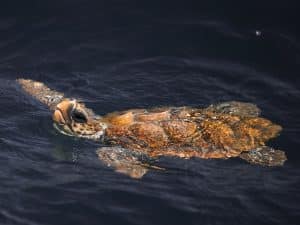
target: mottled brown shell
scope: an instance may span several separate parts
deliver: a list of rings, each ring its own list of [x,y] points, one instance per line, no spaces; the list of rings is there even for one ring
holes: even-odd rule
[[[116,171],[127,174],[132,177],[140,179],[150,168],[157,169],[161,168],[145,163],[144,159],[163,155],[187,158],[193,157],[210,158],[226,158],[238,156],[251,163],[268,166],[274,166],[283,165],[287,158],[284,152],[264,145],[267,141],[279,134],[281,127],[264,118],[259,117],[260,111],[254,104],[234,101],[215,104],[203,109],[184,107],[172,107],[156,108],[148,110],[144,109],[135,109],[122,112],[111,113],[103,117],[98,116],[83,104],[74,99],[65,98],[64,94],[51,89],[41,82],[25,79],[18,79],[17,81],[24,91],[49,107],[53,112],[53,120],[56,128],[64,134],[100,141],[104,140],[118,146],[101,147],[97,152],[99,158],[108,166],[114,167]]]
[[[177,156],[187,158],[191,157],[212,158],[224,158],[238,156],[241,152],[252,150],[264,145],[267,140],[276,136],[281,129],[281,127],[272,123],[268,120],[251,114],[245,115],[236,115],[237,113],[224,112],[211,107],[204,109],[199,109],[184,107],[178,108],[157,108],[149,111],[144,109],[132,110],[116,113],[109,114],[103,118],[109,125],[106,131],[106,139],[110,142],[134,150],[146,153],[153,157],[163,155]]]

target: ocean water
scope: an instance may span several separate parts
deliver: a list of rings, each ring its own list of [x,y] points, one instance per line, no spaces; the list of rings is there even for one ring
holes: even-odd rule
[[[254,1],[231,5],[227,2],[178,1],[150,2],[116,0],[107,2],[78,0],[66,1],[11,1],[1,8],[0,27],[0,224],[40,225],[81,224],[136,224],[140,225],[193,224],[273,224],[299,224],[300,218],[300,155],[299,151],[300,143],[300,81],[298,77],[300,70],[300,45],[296,5],[283,3],[264,4]],[[235,100],[256,103],[262,110],[262,115],[281,125],[283,130],[280,136],[268,144],[287,153],[288,160],[283,167],[269,168],[251,165],[239,159],[217,160],[161,158],[155,164],[165,167],[165,171],[151,171],[138,181],[115,172],[100,162],[95,152],[100,145],[91,141],[62,136],[52,126],[51,115],[47,108],[24,93],[14,80],[21,77],[42,81],[52,88],[82,100],[98,114],[127,109],[160,106],[184,106],[203,107],[216,102]]]

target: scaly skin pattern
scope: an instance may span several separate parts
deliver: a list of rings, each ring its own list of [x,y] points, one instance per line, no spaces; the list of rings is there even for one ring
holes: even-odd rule
[[[61,102],[64,97],[64,94],[50,89],[46,85],[41,82],[39,82],[27,79],[17,79],[17,82],[21,85],[25,92],[26,92],[37,99],[44,104],[45,104],[52,110],[54,109],[59,102]]]
[[[103,121],[108,125],[105,132],[105,139],[112,144],[119,145],[129,149],[149,154],[152,157],[163,155],[176,156],[186,158],[194,157],[207,158],[221,158],[236,157],[242,152],[251,150],[265,145],[266,141],[277,136],[281,129],[281,127],[264,118],[256,117],[243,117],[235,115],[215,112],[209,108],[203,109],[198,109],[185,107],[175,108],[160,108],[149,110],[142,109],[134,110],[130,110],[123,112],[110,114],[103,117]]]

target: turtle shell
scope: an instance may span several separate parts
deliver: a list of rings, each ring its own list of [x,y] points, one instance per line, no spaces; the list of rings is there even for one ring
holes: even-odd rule
[[[225,158],[238,156],[242,152],[251,150],[265,145],[265,142],[277,135],[282,128],[278,125],[274,124],[269,120],[259,117],[253,113],[248,115],[244,113],[240,115],[226,110],[210,106],[210,107],[203,109],[184,107],[169,107],[157,108],[149,110],[143,109],[137,109],[109,114],[103,118],[108,125],[106,132],[106,140],[111,143],[118,145],[137,151],[145,153],[153,157],[165,155],[168,156],[176,156],[186,158],[194,157],[209,158]],[[244,106],[249,108],[249,105]]]

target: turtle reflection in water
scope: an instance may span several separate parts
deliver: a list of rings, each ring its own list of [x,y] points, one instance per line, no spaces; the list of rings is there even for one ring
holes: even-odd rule
[[[284,152],[264,145],[268,140],[277,136],[282,128],[268,120],[259,116],[261,111],[253,104],[233,101],[212,105],[206,108],[176,107],[164,107],[149,109],[134,109],[111,113],[100,117],[78,100],[65,97],[63,93],[52,90],[42,83],[33,80],[17,79],[18,82],[26,92],[48,106],[53,113],[54,126],[62,133],[67,135],[90,139],[107,143],[109,147],[103,147],[97,150],[98,157],[107,165],[120,172],[135,178],[140,178],[151,168],[157,168],[150,165],[148,159],[164,156],[173,156],[187,159],[193,157],[206,158],[219,158],[226,159],[232,157],[239,157],[251,163],[267,166],[280,166],[287,160]]]

